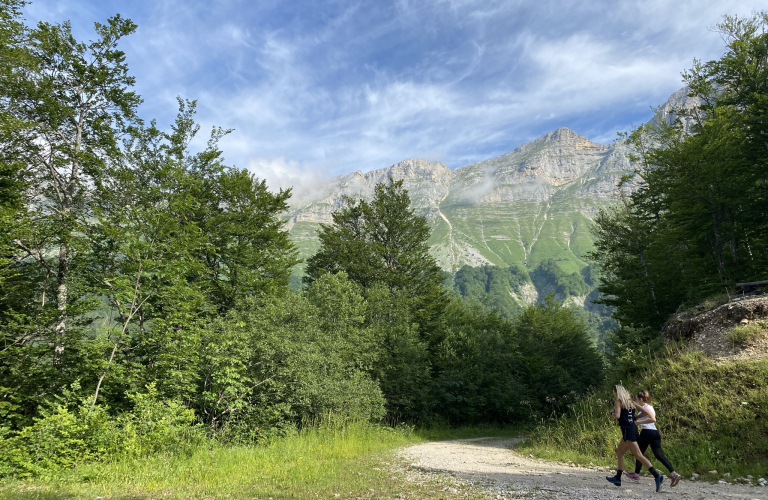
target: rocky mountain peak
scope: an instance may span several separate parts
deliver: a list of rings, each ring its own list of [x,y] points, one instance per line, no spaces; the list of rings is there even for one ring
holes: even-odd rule
[[[542,142],[564,144],[573,144],[586,141],[590,141],[587,138],[565,127],[560,127],[560,128],[545,134],[533,142]]]
[[[577,272],[588,264],[582,256],[591,249],[591,223],[597,211],[615,200],[620,179],[633,171],[628,145],[620,141],[608,145],[596,143],[565,127],[561,127],[500,156],[452,170],[441,163],[422,159],[407,159],[387,167],[364,173],[359,171],[335,178],[318,191],[317,200],[293,208],[288,214],[287,225],[303,256],[311,255],[317,247],[316,224],[332,222],[331,214],[343,205],[345,197],[372,199],[376,183],[401,179],[412,200],[412,207],[427,219],[434,230],[429,244],[440,265],[447,270],[455,270],[466,264],[522,265],[531,269],[547,258],[563,263],[568,273]],[[687,89],[681,89],[658,109],[665,118],[681,107],[688,108],[697,103],[687,96]]]
[[[697,97],[693,97],[689,96],[690,91],[690,87],[686,86],[672,94],[666,101],[655,109],[656,116],[648,123],[652,123],[661,118],[668,123],[673,123],[678,116],[680,111],[693,112],[702,104],[701,100]],[[693,124],[693,118],[689,116],[681,117],[685,127],[688,128]]]

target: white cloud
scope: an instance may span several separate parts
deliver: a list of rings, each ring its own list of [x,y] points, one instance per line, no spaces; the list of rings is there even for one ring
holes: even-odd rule
[[[262,158],[254,158],[249,161],[247,168],[261,179],[265,179],[271,190],[287,189],[292,188],[291,205],[296,206],[302,206],[314,201],[322,195],[329,184],[331,178],[323,170],[314,168],[312,166],[292,161],[287,161],[283,158],[266,159]]]
[[[125,41],[129,64],[139,80],[138,90],[147,100],[141,111],[145,117],[158,117],[162,126],[174,118],[176,95],[199,99],[199,117],[204,131],[215,125],[236,128],[221,144],[229,163],[249,167],[278,188],[293,182],[299,196],[329,176],[387,166],[409,157],[439,158],[452,168],[500,154],[561,125],[604,142],[629,125],[650,118],[651,109],[682,85],[679,72],[690,66],[693,58],[714,59],[724,50],[719,35],[707,30],[726,13],[746,14],[762,5],[753,0],[711,2],[651,0],[639,3],[634,1],[537,2],[490,0],[410,0],[364,3],[355,0],[327,3],[297,1],[296,6],[278,2],[135,1],[127,5],[116,0],[35,1],[36,16],[53,15],[78,19],[81,33],[117,8],[140,24],[138,33]]]

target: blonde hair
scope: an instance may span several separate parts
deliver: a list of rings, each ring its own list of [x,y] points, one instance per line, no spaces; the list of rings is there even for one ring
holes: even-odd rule
[[[635,404],[626,388],[622,385],[615,385],[613,389],[620,404],[621,408],[625,409],[636,408]]]
[[[640,391],[636,394],[636,398],[643,401],[644,403],[649,404],[651,403],[652,399],[651,395],[650,395],[649,391],[645,389]]]

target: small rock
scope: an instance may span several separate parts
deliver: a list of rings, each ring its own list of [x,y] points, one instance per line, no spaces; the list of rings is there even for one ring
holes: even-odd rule
[[[700,475],[696,473],[693,473],[691,479],[691,480],[695,480],[699,478]]]
[[[753,479],[753,476],[752,475],[748,475],[747,474],[746,479],[751,480]]]
[[[726,477],[730,477],[731,474],[729,473],[724,473],[723,476]]]
[[[712,470],[708,471],[709,474],[713,474],[713,475],[718,473],[717,470]]]
[[[722,480],[718,480],[717,484],[728,484],[727,482],[721,479]]]

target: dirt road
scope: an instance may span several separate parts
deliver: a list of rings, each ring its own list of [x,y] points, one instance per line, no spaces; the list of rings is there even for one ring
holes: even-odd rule
[[[768,499],[768,487],[727,484],[712,484],[707,482],[683,480],[674,488],[670,487],[666,477],[660,493],[656,493],[652,477],[643,477],[639,483],[625,480],[622,486],[618,488],[604,480],[612,471],[601,471],[596,468],[574,467],[555,463],[538,461],[515,452],[511,448],[521,439],[515,438],[481,438],[427,443],[405,448],[401,453],[402,460],[406,461],[412,469],[422,474],[439,475],[450,475],[464,481],[470,481],[485,488],[491,498],[509,499],[524,498],[592,500],[635,499],[683,499],[688,500],[711,499]]]

